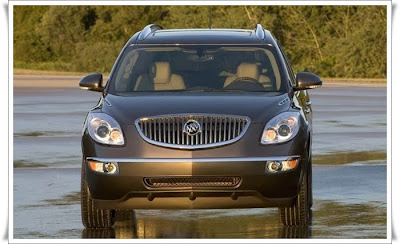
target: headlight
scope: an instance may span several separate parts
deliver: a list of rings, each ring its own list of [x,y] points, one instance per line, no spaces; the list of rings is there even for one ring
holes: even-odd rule
[[[91,137],[96,141],[103,144],[118,145],[124,145],[124,140],[121,128],[119,124],[110,116],[106,114],[102,113],[90,113],[88,117],[88,130]]]
[[[261,144],[273,144],[285,142],[290,140],[298,133],[299,129],[299,112],[283,112],[270,120],[266,125],[263,132],[261,139]]]

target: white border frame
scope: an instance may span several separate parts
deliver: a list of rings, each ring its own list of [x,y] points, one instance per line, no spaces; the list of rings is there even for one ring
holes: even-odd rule
[[[8,113],[9,118],[8,122],[9,126],[8,140],[9,146],[8,154],[9,154],[8,170],[9,176],[9,214],[8,237],[10,243],[109,243],[110,239],[101,240],[97,239],[14,239],[13,234],[13,220],[14,214],[13,209],[13,49],[11,44],[13,43],[13,6],[24,5],[376,5],[387,6],[387,238],[385,239],[161,239],[119,240],[112,240],[113,243],[185,243],[189,242],[196,243],[216,242],[227,243],[241,243],[245,242],[252,243],[335,243],[390,243],[392,239],[392,149],[392,125],[391,121],[392,115],[392,47],[392,8],[391,1],[387,0],[383,1],[311,1],[250,1],[246,2],[236,1],[128,1],[81,1],[72,0],[68,1],[9,1],[8,18],[9,36],[9,54],[8,58],[9,66],[8,70],[9,74],[8,101],[9,108]]]

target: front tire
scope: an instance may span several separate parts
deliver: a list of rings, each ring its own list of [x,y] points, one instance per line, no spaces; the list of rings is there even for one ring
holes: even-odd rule
[[[91,196],[86,180],[86,168],[84,164],[82,165],[81,184],[81,209],[82,221],[83,225],[87,228],[97,228],[95,229],[103,228],[111,228],[115,221],[114,218],[115,213],[113,210],[103,209],[99,209],[94,206],[94,202]]]
[[[306,172],[303,177],[302,184],[299,192],[294,203],[291,207],[285,207],[279,208],[281,224],[285,226],[308,226],[311,221],[311,213],[309,199],[310,196],[309,191],[311,183],[308,176],[309,172]]]

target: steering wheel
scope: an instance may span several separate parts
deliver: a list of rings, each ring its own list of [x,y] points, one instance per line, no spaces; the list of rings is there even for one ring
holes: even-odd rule
[[[263,85],[256,79],[251,77],[239,77],[237,78],[230,83],[227,87],[230,87],[231,85],[235,86],[235,83],[245,82],[250,83],[252,84],[254,88],[256,87],[263,89],[264,89]]]

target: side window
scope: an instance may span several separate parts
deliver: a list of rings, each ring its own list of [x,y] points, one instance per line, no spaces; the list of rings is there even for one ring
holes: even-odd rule
[[[120,91],[127,90],[129,85],[131,73],[136,62],[139,56],[139,51],[133,50],[128,53],[127,53],[122,62],[118,71],[116,78],[116,90]]]
[[[288,59],[286,54],[283,50],[278,41],[275,42],[277,43],[280,50],[283,56],[285,63],[286,66],[290,77],[290,81],[292,85],[295,85],[295,74],[293,70],[290,62],[289,59]]]

